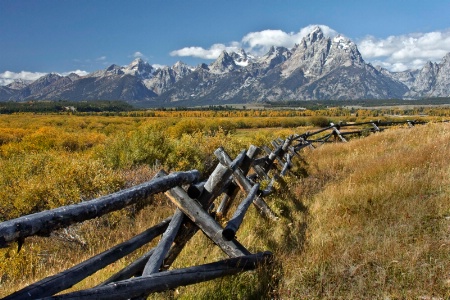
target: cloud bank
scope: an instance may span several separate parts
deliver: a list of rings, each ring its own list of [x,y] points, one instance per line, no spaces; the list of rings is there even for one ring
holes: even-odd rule
[[[22,80],[27,82],[36,80],[37,79],[47,74],[48,73],[34,72],[29,72],[25,71],[17,72],[19,73],[8,71],[4,71],[6,72],[0,73],[0,86],[7,85],[15,81],[16,80]]]
[[[26,71],[16,72],[6,71],[2,73],[0,73],[0,86],[4,86],[14,82],[14,81],[18,80],[22,80],[25,82],[31,82],[36,80],[43,76],[47,75],[49,73],[35,72],[30,72]],[[66,76],[72,73],[74,73],[80,76],[84,76],[88,74],[88,72],[81,70],[74,70],[76,71],[65,72],[60,75],[65,76]]]
[[[297,32],[293,32],[287,33],[281,30],[272,30],[270,29],[257,32],[251,32],[247,34],[239,41],[231,41],[228,45],[219,43],[218,44],[214,44],[207,49],[195,46],[184,48],[170,52],[170,56],[193,57],[212,60],[217,58],[224,50],[228,52],[234,52],[241,48],[247,52],[256,55],[260,55],[264,54],[273,46],[281,46],[289,48],[293,47],[297,43],[317,26],[321,28],[326,36],[334,37],[338,33],[326,25],[310,25]]]
[[[406,35],[390,36],[384,39],[379,39],[372,36],[368,36],[357,42],[358,47],[364,59],[375,65],[379,65],[393,71],[403,71],[407,69],[417,69],[422,68],[427,61],[438,62],[450,51],[450,29],[443,31],[437,31],[425,33],[414,33]]]
[[[240,44],[236,42],[232,42],[229,46],[222,44],[213,44],[209,49],[205,49],[201,47],[187,47],[177,50],[170,52],[170,56],[179,56],[184,57],[188,56],[191,57],[195,57],[205,59],[216,59],[224,50],[228,52],[232,52],[236,51],[240,48]]]
[[[405,35],[394,36],[390,36],[386,38],[378,38],[371,36],[367,36],[361,39],[355,41],[364,59],[374,65],[379,65],[391,71],[403,71],[409,69],[420,69],[428,61],[439,62],[450,50],[450,29],[442,31],[437,31],[425,33],[413,33]],[[281,30],[274,30],[270,29],[257,32],[251,32],[247,34],[239,41],[233,41],[227,44],[218,43],[206,48],[194,46],[184,48],[170,52],[170,56],[193,57],[211,60],[215,59],[220,55],[222,51],[232,52],[242,48],[247,52],[256,55],[262,55],[266,53],[271,46],[282,46],[287,48],[291,48],[298,43],[317,26],[319,26],[327,37],[335,37],[338,33],[334,30],[326,25],[310,25],[301,29],[297,32],[292,32],[288,33]]]
[[[147,57],[142,53],[143,52],[137,51],[133,53],[132,57],[136,59],[137,58],[145,59],[146,61]]]
[[[85,76],[89,74],[89,72],[83,70],[79,70],[78,68],[78,70],[67,72],[61,73],[62,76],[66,76],[72,73],[74,73],[78,75],[79,76]]]

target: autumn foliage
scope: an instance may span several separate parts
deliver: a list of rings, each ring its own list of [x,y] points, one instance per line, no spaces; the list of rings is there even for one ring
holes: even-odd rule
[[[282,219],[276,225],[262,219],[252,209],[237,238],[252,251],[272,250],[277,258],[270,276],[264,271],[179,289],[180,297],[211,299],[236,298],[252,298],[264,292],[268,298],[300,299],[347,298],[387,298],[448,297],[450,277],[448,232],[450,209],[448,195],[450,130],[447,123],[417,126],[411,129],[401,127],[341,145],[328,145],[314,151],[304,151],[282,187],[276,186],[281,191],[267,201]],[[42,115],[30,114],[0,115],[0,222],[23,215],[95,198],[151,179],[160,167],[169,171],[198,169],[206,176],[215,166],[214,150],[222,145],[232,157],[250,145],[265,145],[275,138],[303,132],[339,121],[349,122],[369,120],[376,118],[388,120],[403,118],[395,114],[399,111],[381,115],[369,110],[336,109],[321,111],[277,111],[259,110],[215,111],[140,111],[109,115],[68,114]],[[0,250],[0,296],[4,296],[21,287],[62,270],[142,231],[163,218],[173,214],[173,208],[160,194],[149,201],[115,213],[71,227],[69,232],[61,231],[47,238],[29,237],[19,253],[16,244]],[[202,247],[186,251],[175,263],[176,267],[204,263],[207,256],[213,261],[223,255],[202,235],[193,240]],[[103,270],[96,279],[90,278],[73,288],[93,286],[129,263],[141,253],[136,253]],[[435,116],[419,117],[424,120],[442,120],[449,110],[434,110]],[[154,296],[158,298],[178,297],[172,294]]]

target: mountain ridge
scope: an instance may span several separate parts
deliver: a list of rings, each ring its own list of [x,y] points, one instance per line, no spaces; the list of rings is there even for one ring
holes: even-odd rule
[[[123,100],[143,106],[188,105],[197,105],[291,100],[309,100],[376,99],[397,98],[416,99],[424,97],[446,97],[450,95],[450,52],[438,63],[428,62],[421,70],[409,70],[402,72],[392,72],[365,62],[354,42],[340,34],[333,37],[326,37],[320,27],[316,27],[298,44],[291,49],[280,47],[271,47],[267,53],[260,57],[253,56],[240,49],[236,52],[223,51],[216,60],[209,64],[201,64],[194,68],[180,62],[169,67],[155,68],[140,58],[134,60],[127,66],[111,65],[103,70],[95,71],[85,76],[79,76],[75,74],[64,76],[54,73],[48,74],[31,83],[19,82],[0,87],[0,101],[55,100]]]

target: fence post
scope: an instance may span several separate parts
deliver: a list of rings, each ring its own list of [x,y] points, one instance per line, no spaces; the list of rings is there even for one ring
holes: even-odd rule
[[[226,226],[222,232],[223,237],[228,241],[234,239],[235,235],[241,224],[243,220],[245,214],[248,208],[255,198],[259,189],[259,185],[257,182],[252,188],[247,196],[241,203],[236,210],[232,218],[228,222]]]
[[[278,217],[272,211],[268,205],[260,197],[256,197],[253,202],[261,214],[273,220],[278,220]],[[237,169],[233,172],[233,177],[235,181],[244,192],[248,193],[252,189],[252,185],[249,181],[243,174],[241,170]],[[228,165],[231,163],[231,158],[223,151],[218,157],[221,164]]]
[[[239,191],[239,187],[235,184],[231,182],[228,187],[216,212],[218,217],[221,217],[225,215],[231,203],[234,199]],[[240,168],[243,174],[246,175],[250,169],[254,161],[254,157],[260,152],[259,148],[253,145],[251,145],[246,153],[246,155]]]
[[[175,187],[165,193],[173,203],[197,225],[200,229],[230,257],[235,257],[245,255],[249,255],[250,253],[247,249],[235,240],[228,241],[223,238],[221,234],[223,229],[195,200],[191,199],[181,187]]]

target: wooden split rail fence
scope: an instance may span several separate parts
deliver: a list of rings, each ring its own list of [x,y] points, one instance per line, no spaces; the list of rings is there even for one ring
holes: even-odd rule
[[[100,198],[33,214],[0,223],[0,247],[5,247],[12,242],[18,242],[19,249],[25,238],[33,235],[48,236],[52,231],[104,215],[136,203],[158,193],[164,193],[177,207],[173,216],[149,228],[144,232],[60,273],[43,279],[11,294],[3,299],[85,299],[89,298],[104,299],[142,299],[151,293],[164,291],[254,269],[269,263],[273,254],[267,251],[256,253],[252,253],[236,239],[236,234],[250,205],[254,205],[263,217],[273,220],[279,219],[263,198],[274,192],[274,183],[286,175],[292,164],[292,160],[305,147],[315,147],[328,142],[337,141],[346,142],[346,136],[381,131],[386,126],[406,123],[410,126],[423,123],[415,121],[395,122],[371,122],[348,124],[332,124],[319,130],[272,141],[272,148],[265,146],[261,149],[252,145],[233,159],[221,147],[214,152],[219,162],[215,169],[206,181],[200,182],[201,174],[195,170],[168,174],[161,170],[153,180]],[[168,270],[187,243],[200,230],[230,258],[212,263],[179,269]],[[55,295],[67,289],[103,268],[129,254],[161,235],[163,235],[155,247],[99,285],[89,289]],[[240,190],[246,195],[224,228],[217,222],[216,217],[225,217]],[[223,194],[216,211],[214,209],[214,201]],[[269,182],[265,189],[260,188],[262,180]],[[350,128],[345,133],[344,128]]]

